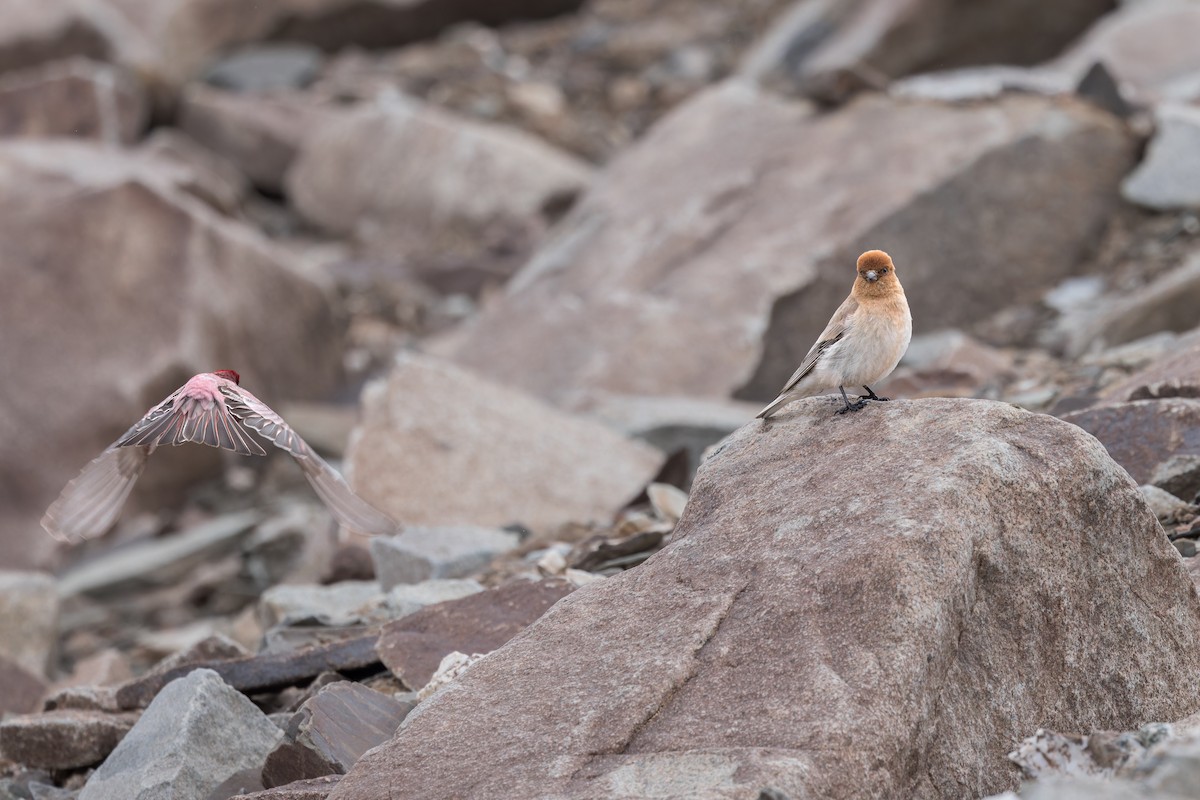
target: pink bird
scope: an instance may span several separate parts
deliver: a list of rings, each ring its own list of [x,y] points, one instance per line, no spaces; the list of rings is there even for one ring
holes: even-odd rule
[[[112,526],[149,456],[157,446],[193,442],[249,455],[267,455],[256,435],[291,454],[302,468],[304,475],[336,519],[351,529],[368,534],[389,534],[398,531],[397,523],[356,495],[330,464],[321,459],[273,410],[239,385],[241,377],[233,369],[195,375],[143,417],[69,483],[46,512],[40,523],[51,536],[62,541],[75,542],[103,534]]]

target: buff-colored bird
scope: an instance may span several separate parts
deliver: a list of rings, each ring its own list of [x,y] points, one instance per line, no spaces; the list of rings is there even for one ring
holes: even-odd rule
[[[891,373],[905,352],[911,339],[912,321],[908,303],[891,258],[884,251],[872,250],[862,254],[857,260],[857,275],[849,296],[837,310],[801,365],[787,382],[779,396],[756,416],[765,419],[791,400],[838,388],[845,403],[837,414],[860,410],[867,400],[885,401],[889,398],[878,397],[870,387]],[[868,394],[851,403],[847,397],[845,386],[862,386]]]
[[[196,375],[151,410],[70,482],[42,518],[42,526],[54,538],[72,543],[103,534],[112,526],[149,456],[157,446],[193,442],[249,455],[266,455],[260,438],[290,453],[300,465],[304,475],[336,519],[349,528],[367,534],[396,533],[397,523],[356,495],[339,474],[301,439],[273,410],[239,385],[240,375],[230,369]]]

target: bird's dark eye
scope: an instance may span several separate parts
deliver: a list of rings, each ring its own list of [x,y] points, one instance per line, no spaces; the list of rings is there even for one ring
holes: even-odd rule
[[[885,274],[888,272],[888,268],[884,267],[879,269],[880,274]]]

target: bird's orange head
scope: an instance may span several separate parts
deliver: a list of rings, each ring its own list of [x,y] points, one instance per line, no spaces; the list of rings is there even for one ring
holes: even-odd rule
[[[879,250],[871,250],[862,254],[857,261],[857,277],[851,293],[860,300],[868,299],[884,299],[903,291],[895,274],[895,266],[891,258],[886,252]]]
[[[240,385],[240,376],[236,371],[225,369],[219,370],[213,372],[217,377],[232,381],[234,383]]]

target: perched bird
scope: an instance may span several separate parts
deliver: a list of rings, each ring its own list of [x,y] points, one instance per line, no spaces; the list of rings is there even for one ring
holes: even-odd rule
[[[889,398],[878,397],[869,386],[891,373],[905,352],[911,339],[912,319],[904,291],[897,277],[892,259],[884,251],[872,250],[862,254],[857,261],[857,276],[848,297],[837,310],[801,365],[787,382],[779,396],[756,416],[764,420],[790,401],[826,390],[838,388],[846,405],[837,414],[862,409],[867,399],[885,401]],[[846,385],[863,387],[868,394],[851,404],[844,390]]]
[[[309,447],[275,412],[240,385],[240,375],[231,369],[195,375],[143,417],[69,483],[43,516],[41,524],[52,537],[63,541],[74,542],[103,534],[116,520],[127,497],[145,465],[146,459],[158,446],[193,442],[249,455],[266,455],[258,437],[290,453],[301,467],[306,478],[336,518],[350,529],[369,534],[395,533],[396,523],[355,494],[341,476]]]

